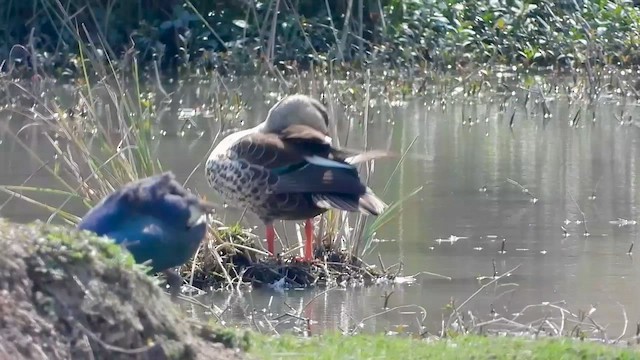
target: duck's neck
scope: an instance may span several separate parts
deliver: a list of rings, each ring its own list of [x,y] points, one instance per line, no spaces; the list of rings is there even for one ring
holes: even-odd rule
[[[245,136],[259,131],[257,126],[255,127],[239,131],[231,134],[226,137],[215,147],[210,156],[210,158],[217,156],[224,153],[240,139]]]

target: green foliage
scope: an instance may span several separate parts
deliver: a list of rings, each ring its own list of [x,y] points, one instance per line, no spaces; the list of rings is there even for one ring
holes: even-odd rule
[[[0,31],[0,55],[36,68],[67,68],[74,72],[77,37],[116,60],[135,49],[141,62],[157,61],[164,70],[182,66],[187,69],[252,72],[264,65],[286,65],[292,61],[305,65],[316,63],[326,65],[328,60],[382,63],[398,67],[421,66],[429,59],[442,68],[462,66],[469,61],[508,64],[575,66],[587,61],[625,65],[640,64],[640,11],[628,1],[618,0],[543,1],[517,0],[469,1],[403,0],[355,1],[350,8],[347,1],[330,0],[326,1],[303,0],[294,2],[286,0],[245,2],[224,0],[163,1],[141,0],[133,1],[71,0],[64,3],[32,0],[25,2],[6,1],[0,12],[4,27]],[[15,48],[13,44],[23,44],[25,48]]]
[[[251,352],[265,359],[281,359],[285,357],[300,359],[390,359],[394,358],[411,359],[510,359],[633,359],[640,358],[640,353],[634,350],[594,343],[588,343],[566,338],[532,340],[524,338],[508,337],[459,336],[452,339],[444,339],[428,342],[411,338],[374,335],[343,336],[338,334],[332,334],[309,339],[303,339],[286,336],[271,338],[254,336]]]
[[[394,1],[385,8],[392,22],[385,32],[389,43],[402,45],[414,50],[417,43],[422,43],[432,49],[443,64],[454,65],[466,56],[477,62],[491,61],[510,64],[517,64],[523,61],[528,64],[548,65],[563,61],[595,59],[606,62],[637,63],[633,54],[638,50],[638,10],[629,3],[620,1],[574,1],[561,2],[558,7],[554,1],[524,1],[504,0],[483,2],[463,0],[444,2],[426,0]],[[396,9],[403,6],[402,12]]]
[[[249,331],[229,328],[221,328],[215,325],[206,325],[201,328],[200,335],[201,337],[213,343],[220,343],[229,348],[235,348],[247,351],[250,347],[252,338]]]
[[[147,271],[144,267],[137,265],[131,254],[122,247],[107,238],[98,237],[88,232],[78,232],[67,229],[53,227],[42,231],[46,239],[39,244],[39,251],[52,253],[56,253],[67,262],[92,262],[96,256],[102,261],[113,266],[129,269],[137,268],[143,271]]]

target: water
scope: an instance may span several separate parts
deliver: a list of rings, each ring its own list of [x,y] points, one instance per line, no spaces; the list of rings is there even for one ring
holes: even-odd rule
[[[593,108],[584,107],[577,128],[569,125],[579,107],[562,98],[547,99],[552,115],[544,127],[542,109],[532,101],[523,107],[523,97],[513,97],[501,111],[503,96],[489,95],[468,99],[461,96],[448,98],[444,107],[438,98],[428,98],[372,108],[366,136],[369,147],[389,148],[401,155],[415,139],[398,171],[394,175],[395,161],[377,160],[370,186],[390,203],[422,185],[424,189],[404,204],[401,214],[378,232],[376,247],[365,260],[378,265],[378,253],[386,266],[402,263],[402,275],[418,274],[414,283],[382,284],[365,288],[342,288],[279,292],[263,289],[240,293],[217,292],[199,297],[200,301],[225,310],[221,316],[227,323],[246,324],[266,332],[307,329],[314,333],[329,331],[440,332],[442,320],[449,321],[448,303],[459,305],[469,299],[460,311],[468,322],[470,311],[478,322],[501,317],[512,318],[530,304],[553,303],[576,314],[596,308],[591,317],[613,338],[623,332],[625,311],[630,325],[640,320],[640,309],[636,306],[640,291],[636,280],[640,264],[628,250],[637,237],[638,224],[622,224],[617,219],[638,220],[640,194],[636,177],[640,150],[639,129],[635,124],[621,123],[616,115],[624,108],[626,114],[638,117],[635,105],[602,100]],[[205,159],[217,128],[212,119],[200,118],[186,136],[175,136],[182,123],[166,119],[162,126],[170,131],[158,138],[155,150],[165,169],[172,169],[182,181]],[[0,144],[0,184],[19,184],[31,176],[29,185],[50,186],[53,180],[6,131]],[[351,108],[336,130],[343,142],[348,134],[350,146],[364,144],[360,115]],[[14,199],[1,209],[2,216],[23,222],[46,217],[47,212]],[[529,307],[517,321],[524,323],[546,318],[560,325],[560,310],[547,306]],[[38,130],[27,130],[20,138],[46,160],[52,160],[50,146]],[[257,94],[244,127],[265,116],[268,107]],[[203,176],[202,169],[197,169],[187,184],[214,198]],[[203,306],[184,304],[186,311],[194,317],[211,316]],[[519,266],[511,275],[491,284],[472,296],[495,273],[499,275]],[[226,220],[236,220],[240,212],[228,208]],[[311,319],[308,328],[289,314]],[[86,210],[76,205],[69,208],[79,214]],[[260,225],[256,218],[249,217],[249,224]],[[62,200],[51,196],[46,199],[58,203]],[[566,322],[565,332],[576,324]],[[449,279],[420,272],[438,273]],[[381,193],[389,179],[389,191]],[[387,311],[382,307],[388,294]],[[238,119],[230,125],[241,126]],[[593,109],[596,121],[590,121]],[[262,236],[262,226],[255,231]]]

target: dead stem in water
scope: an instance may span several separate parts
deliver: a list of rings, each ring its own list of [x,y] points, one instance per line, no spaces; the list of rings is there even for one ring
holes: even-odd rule
[[[426,329],[427,309],[415,304],[404,304],[391,306],[393,291],[386,290],[382,291],[380,310],[356,319],[348,312],[342,313],[340,323],[349,324],[339,328],[345,335],[354,335],[368,331],[367,324],[373,322],[377,319],[391,313],[407,315],[415,314],[417,329],[416,333],[404,332],[409,336],[441,338],[472,334],[483,335],[522,336],[534,338],[543,337],[569,337],[612,344],[633,344],[640,339],[640,331],[633,336],[627,336],[628,320],[625,308],[620,304],[624,325],[620,333],[613,337],[607,334],[606,327],[595,319],[596,308],[592,307],[589,311],[572,311],[566,308],[566,301],[546,302],[528,305],[517,311],[502,315],[493,308],[490,317],[485,319],[469,310],[464,311],[480,294],[493,286],[518,286],[513,283],[500,284],[502,280],[511,276],[519,269],[520,264],[503,273],[495,276],[458,305],[449,307],[450,311],[449,320],[443,322],[437,336]],[[317,302],[326,301],[327,294],[336,291],[344,291],[341,286],[332,286],[318,293],[311,298],[298,306],[283,301],[284,309],[276,313],[273,308],[278,297],[272,297],[265,309],[257,310],[241,306],[245,311],[246,325],[263,334],[281,335],[286,330],[302,336],[318,335],[313,328],[315,319],[309,315],[309,311],[313,312],[314,307],[325,308],[326,304]],[[531,318],[540,311],[544,312],[543,317]],[[394,326],[409,327],[408,323]],[[386,333],[394,333],[393,329],[388,329]],[[243,295],[239,295],[238,300],[242,301]],[[219,311],[219,317],[224,318]]]

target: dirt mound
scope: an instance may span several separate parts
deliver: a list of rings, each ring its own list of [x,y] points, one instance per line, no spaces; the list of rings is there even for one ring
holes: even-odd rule
[[[247,347],[247,337],[201,324],[192,324],[184,320],[184,316],[150,277],[146,276],[130,255],[111,242],[70,229],[36,223],[28,225],[13,224],[0,219],[0,359],[242,359],[247,357],[237,348]]]

